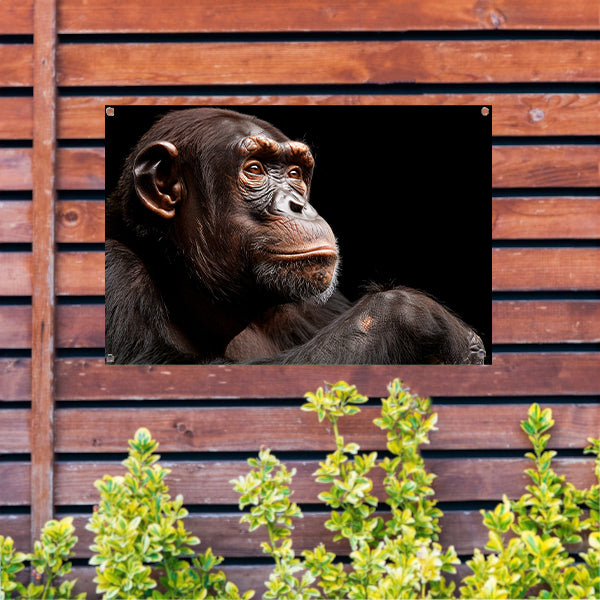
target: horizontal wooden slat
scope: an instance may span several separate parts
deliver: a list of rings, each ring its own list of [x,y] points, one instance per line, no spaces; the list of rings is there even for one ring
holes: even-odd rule
[[[58,295],[104,295],[104,252],[62,252],[57,255],[56,284],[56,291]],[[11,296],[26,296],[31,295],[31,254],[23,252],[10,252],[8,253],[0,253],[0,270],[7,275],[0,280],[0,295]]]
[[[56,236],[57,242],[65,243],[72,242],[104,242],[104,201],[86,201],[64,200],[57,202],[56,219]],[[32,205],[31,201],[0,201],[0,243],[32,242],[31,209]]]
[[[518,290],[595,290],[600,287],[600,248],[497,248],[492,250],[492,288],[499,291]]]
[[[530,480],[523,472],[532,465],[530,460],[519,458],[458,458],[454,459],[426,459],[426,469],[438,475],[433,484],[438,501],[500,500],[505,492],[510,498],[519,497]],[[225,461],[188,463],[184,464],[165,461],[164,465],[172,470],[167,481],[172,495],[182,494],[187,504],[220,504],[237,505],[239,496],[233,491],[230,480],[246,473],[248,468],[245,462]],[[113,464],[71,462],[56,464],[56,501],[58,505],[97,504],[98,493],[92,483],[106,473],[117,474],[124,470]],[[290,468],[297,468],[294,486],[294,501],[301,503],[318,503],[318,494],[327,488],[321,484],[317,484],[312,475],[319,465],[318,461],[286,461]],[[557,472],[566,475],[568,480],[578,487],[588,487],[594,483],[593,462],[592,458],[563,458],[552,461]],[[375,496],[383,496],[381,483],[383,471],[377,470],[373,474]]]
[[[492,250],[492,288],[497,291],[520,290],[595,290],[600,286],[600,248],[497,248]],[[104,295],[104,252],[61,252],[57,257],[57,294],[62,295]],[[0,253],[0,269],[9,276],[0,280],[0,295],[31,295],[31,283],[30,278],[31,254],[22,252]]]
[[[57,361],[57,400],[129,398],[133,399],[230,398],[256,398],[301,397],[306,391],[313,390],[327,382],[343,379],[356,384],[363,393],[376,397],[386,394],[386,384],[398,376],[420,394],[451,396],[490,395],[597,394],[600,390],[600,382],[596,376],[600,365],[600,355],[593,353],[559,353],[519,354],[508,353],[494,355],[494,365],[476,368],[466,366],[370,366],[319,366],[263,367],[234,365],[197,367],[193,366],[144,367],[105,365],[104,361],[68,359]]]
[[[280,0],[273,0],[252,6],[252,10],[234,0],[227,0],[219,5],[218,10],[210,3],[197,0],[183,4],[175,11],[165,11],[161,0],[123,2],[116,5],[104,0],[89,4],[83,0],[69,0],[59,3],[58,24],[60,33],[103,32],[209,32],[233,31],[250,32],[273,31],[361,31],[496,29],[580,29],[597,27],[597,13],[592,0],[582,0],[569,11],[569,6],[557,0],[552,0],[546,3],[534,2],[523,3],[518,0],[502,0],[491,3],[474,3],[469,0],[456,0],[441,2],[429,0],[416,4],[410,0],[401,0],[391,3],[385,0],[362,0],[351,4],[338,0],[324,4],[318,0],[310,0],[299,5]]]
[[[506,197],[492,199],[492,239],[597,239],[600,231],[600,197],[587,198],[565,197],[561,198],[543,197],[527,197],[523,198]]]
[[[2,57],[0,61],[0,87],[31,87],[33,84],[33,46],[30,44],[0,44],[0,56]]]
[[[59,97],[58,102],[57,126],[59,139],[100,139],[104,137],[104,105],[252,105],[256,104],[297,105],[338,105],[342,104],[361,105],[493,105],[492,134],[496,136],[535,135],[600,135],[600,119],[595,117],[600,109],[600,94],[558,93],[536,94],[422,94],[392,95],[324,95],[276,96],[152,96]],[[17,97],[13,98],[0,98],[0,111],[5,117],[0,123],[0,139],[32,139],[32,102],[30,98]]]
[[[600,146],[581,146],[554,145],[550,146],[492,146],[492,187],[573,187],[600,186],[599,168],[600,160]]]
[[[586,301],[496,301],[492,303],[493,343],[591,343],[600,341],[600,302],[592,300]],[[57,309],[56,344],[58,348],[100,348],[104,346],[104,305],[59,305]],[[31,348],[31,308],[27,306],[0,306],[0,348]]]
[[[323,84],[445,83],[557,81],[596,81],[600,75],[600,67],[596,59],[600,45],[597,41],[579,40],[518,40],[514,41],[443,41],[355,42],[217,42],[195,43],[63,44],[58,49],[58,84],[64,86],[175,85]]]
[[[6,410],[1,411],[0,416],[0,438],[1,442],[0,449],[0,454],[14,454],[31,453],[30,427],[31,411],[26,409]]]
[[[56,348],[85,348],[104,347],[104,305],[58,305],[56,311]],[[31,306],[24,305],[6,306],[0,306],[0,348],[9,349],[31,348]]]
[[[32,150],[25,148],[0,148],[0,190],[14,190],[19,191],[32,189]]]
[[[504,197],[492,199],[492,239],[596,239],[600,230],[600,198],[596,197],[579,198],[575,197]],[[104,242],[104,201],[64,200],[57,203],[57,242]],[[0,243],[31,242],[31,201],[0,201]]]
[[[451,459],[426,459],[426,469],[438,475],[433,484],[437,501],[500,500],[504,493],[510,498],[517,498],[523,493],[529,479],[523,471],[531,466],[531,461],[523,458],[461,458]],[[248,467],[244,461],[204,461],[189,463],[162,462],[171,472],[166,480],[172,495],[182,494],[187,505],[208,505],[212,504],[237,505],[239,497],[233,490],[230,481],[248,471]],[[93,483],[105,474],[117,475],[123,472],[123,467],[113,462],[70,462],[56,463],[56,505],[96,505],[99,498]],[[0,506],[25,506],[29,504],[29,464],[24,462],[0,462],[0,475],[4,484],[0,488]],[[293,461],[286,461],[287,467],[298,469],[292,488],[295,501],[301,503],[318,503],[318,494],[326,488],[315,482],[312,474],[318,467],[318,461]],[[594,483],[593,462],[592,458],[556,458],[552,465],[559,474],[564,474],[576,487],[588,487]],[[374,492],[378,497],[382,496],[382,470],[373,472]]]
[[[509,146],[493,146],[492,151],[492,186],[497,187],[594,187],[600,185],[600,176],[598,172],[598,163],[600,159],[600,146],[584,145],[545,145]],[[104,148],[61,148],[57,154],[57,187],[63,190],[102,190],[104,186]],[[0,149],[0,189],[11,190],[31,190],[31,149]]]
[[[251,411],[238,408],[162,408],[145,410],[141,418],[139,409],[61,409],[56,411],[56,451],[60,453],[122,452],[142,421],[160,443],[161,452],[200,452],[229,451],[254,452],[258,442],[276,451],[333,451],[336,447],[329,428],[319,424],[314,414],[301,411],[299,407],[253,407]],[[520,427],[520,421],[528,416],[526,406],[503,405],[435,406],[434,410],[438,415],[438,431],[432,432],[427,450],[464,449],[478,450],[528,448],[530,444]],[[600,431],[600,405],[570,404],[552,407],[556,424],[552,431],[552,448],[581,448],[587,446],[587,438]],[[381,413],[379,405],[361,408],[361,417],[341,420],[340,431],[347,439],[356,442],[364,449],[386,449],[386,435],[372,423]],[[469,436],[465,438],[464,423],[469,423]]]
[[[481,396],[594,395],[600,393],[600,383],[597,376],[600,365],[600,354],[591,352],[559,353],[496,353],[492,365],[482,367],[458,366],[249,366],[234,365],[146,367],[105,365],[101,359],[58,359],[56,400],[170,399],[269,398],[300,398],[307,391],[313,390],[327,382],[343,379],[357,385],[362,393],[376,397],[385,395],[387,383],[398,377],[420,394],[436,396]],[[0,400],[30,400],[30,359],[0,359]]]
[[[493,339],[494,343],[570,343],[581,342],[594,343],[600,341],[600,301],[500,301],[492,303]]]
[[[474,3],[470,0],[454,0],[446,2],[423,0],[417,5],[410,0],[401,0],[391,3],[386,0],[361,1],[351,4],[338,0],[324,4],[318,0],[313,0],[297,5],[281,0],[271,0],[252,6],[252,10],[234,0],[221,2],[217,11],[211,3],[199,0],[178,5],[177,10],[164,10],[163,0],[132,0],[115,4],[105,0],[90,3],[83,0],[62,0],[58,6],[58,29],[60,33],[147,32],[204,32],[323,31],[373,31],[495,29],[525,29],[544,30],[567,29],[593,29],[597,27],[597,7],[592,0],[583,0],[571,5],[558,0],[523,2],[519,0],[499,0],[487,3]],[[6,3],[0,23],[0,34],[15,34],[32,33],[33,0]]]

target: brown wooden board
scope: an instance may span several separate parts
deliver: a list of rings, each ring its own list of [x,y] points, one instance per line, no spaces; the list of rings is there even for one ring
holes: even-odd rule
[[[0,56],[3,58],[0,61],[0,87],[31,87],[33,84],[33,46],[30,44],[4,44],[0,43]]]
[[[58,25],[60,33],[151,32],[211,32],[234,31],[252,32],[277,31],[371,31],[494,29],[531,29],[535,30],[580,29],[597,29],[597,7],[593,0],[583,0],[571,5],[558,0],[535,1],[505,0],[474,4],[469,0],[455,0],[444,2],[437,0],[422,1],[417,5],[410,0],[401,0],[391,3],[385,0],[355,2],[351,6],[341,0],[323,4],[317,0],[296,5],[280,0],[270,0],[249,9],[243,4],[230,0],[219,4],[219,10],[211,3],[204,0],[195,0],[178,6],[176,10],[164,10],[163,0],[131,0],[117,4],[102,0],[92,3],[81,0],[64,0],[59,4]],[[0,34],[17,34],[32,33],[33,0],[6,2],[0,22]]]
[[[60,138],[102,138],[104,134],[104,105],[125,105],[129,104],[150,105],[252,105],[257,104],[298,105],[346,105],[482,105],[493,106],[492,135],[568,135],[600,133],[600,119],[596,118],[600,107],[600,94],[561,93],[535,94],[489,94],[465,93],[461,94],[343,95],[328,95],[250,96],[246,95],[234,96],[148,96],[64,97],[59,100],[58,126]]]
[[[600,231],[600,198],[596,197],[587,198],[567,197],[556,198],[548,197],[502,197],[492,199],[492,239],[596,239]]]
[[[59,409],[56,414],[56,452],[65,453],[123,452],[139,425],[147,427],[159,442],[161,452],[256,452],[261,444],[276,451],[335,451],[335,441],[328,426],[318,423],[315,413],[307,413],[295,407],[214,408],[158,408],[141,411],[137,409]],[[434,410],[438,415],[438,431],[432,432],[427,450],[454,450],[527,449],[530,445],[520,426],[521,421],[527,419],[527,406],[501,404],[499,405],[435,406]],[[552,448],[582,448],[588,444],[587,438],[600,430],[600,405],[586,404],[569,404],[552,407],[556,424],[552,431]],[[349,441],[357,442],[364,450],[386,449],[386,435],[372,423],[382,413],[379,406],[362,407],[360,417],[341,419],[340,432]],[[465,436],[464,423],[469,423],[469,435]]]
[[[429,83],[453,83],[555,81],[592,82],[600,78],[600,65],[596,59],[600,42],[584,40],[440,41],[411,41],[393,42],[278,42],[130,43],[62,44],[58,52],[58,84],[63,86],[203,85],[350,84]]]
[[[447,458],[425,459],[426,468],[437,475],[433,484],[437,501],[500,501],[504,493],[510,498],[519,498],[530,480],[523,471],[531,466],[531,460],[518,458]],[[213,461],[177,462],[163,461],[163,465],[172,471],[165,480],[173,497],[182,493],[186,505],[237,505],[240,496],[232,489],[231,480],[245,474],[249,468],[244,461]],[[124,468],[117,462],[71,462],[60,462],[55,465],[56,505],[75,506],[97,504],[99,497],[94,482],[107,474],[116,475],[124,473]],[[0,462],[0,475],[5,483],[0,490],[0,504],[7,506],[27,506],[30,498],[29,465],[23,462]],[[297,470],[292,486],[295,501],[299,503],[319,503],[318,494],[327,489],[324,485],[316,483],[312,475],[319,465],[317,460],[286,460],[286,467]],[[553,468],[578,487],[588,487],[595,482],[592,458],[554,458]],[[374,496],[382,497],[382,471],[373,472]]]
[[[61,32],[210,32],[233,31],[253,32],[272,31],[371,31],[494,29],[573,29],[597,27],[597,14],[592,0],[583,0],[571,9],[557,0],[542,3],[538,1],[524,3],[517,0],[506,0],[487,3],[473,3],[468,0],[455,0],[444,2],[429,0],[416,4],[408,0],[401,0],[391,3],[385,0],[361,0],[350,5],[342,0],[335,0],[325,5],[317,0],[311,0],[298,5],[280,0],[270,0],[251,9],[232,0],[227,0],[216,9],[212,3],[200,0],[194,0],[178,7],[178,11],[166,11],[159,0],[144,2],[130,0],[117,5],[104,0],[90,4],[82,0],[69,0],[60,3],[58,17]],[[158,14],[162,15],[160,19],[153,18]]]
[[[426,469],[438,475],[433,484],[437,501],[501,500],[504,493],[510,498],[517,498],[523,493],[530,480],[523,471],[531,466],[531,461],[523,458],[458,458],[454,459],[426,459]],[[214,504],[237,505],[240,496],[232,489],[230,481],[247,472],[248,468],[244,462],[230,461],[171,463],[165,461],[165,465],[172,470],[166,481],[173,496],[182,493],[186,504]],[[123,469],[114,464],[69,462],[56,464],[56,503],[70,505],[95,504],[98,500],[98,493],[92,482],[108,473],[115,474],[122,473]],[[315,483],[312,474],[318,467],[318,461],[285,461],[288,468],[297,468],[297,474],[291,487],[294,491],[294,501],[301,503],[319,503],[318,494],[327,489],[323,484]],[[595,482],[592,458],[562,458],[553,460],[553,466],[558,474],[564,474],[576,487],[589,487]],[[377,470],[373,475],[375,496],[383,496],[382,481],[383,471]]]
[[[57,398],[65,400],[88,399],[250,398],[297,398],[327,382],[333,383],[342,379],[355,384],[363,394],[379,397],[385,394],[387,383],[398,377],[422,395],[465,396],[481,395],[490,396],[506,395],[510,391],[511,395],[529,395],[598,394],[600,383],[596,375],[600,364],[600,356],[594,352],[560,353],[502,353],[495,356],[493,365],[484,367],[456,366],[268,366],[264,367],[236,365],[226,366],[205,366],[200,369],[196,366],[143,367],[107,365],[101,360],[65,359],[57,362]]]
[[[526,300],[522,301],[496,301],[492,305],[493,339],[494,343],[594,343],[600,341],[600,302],[595,300],[549,301]]]
[[[488,94],[464,93],[460,94],[353,95],[332,95],[248,96],[197,96],[193,95],[165,96],[105,96],[59,97],[58,102],[58,138],[63,139],[102,139],[104,135],[104,111],[105,105],[238,105],[268,104],[291,105],[329,104],[334,105],[484,105],[493,106],[492,134],[497,136],[538,135],[600,135],[600,120],[596,117],[600,109],[600,95],[581,93],[536,93]],[[0,113],[6,116],[0,122],[0,139],[32,139],[32,100],[26,97],[0,98]]]
[[[496,248],[492,250],[492,289],[497,290],[595,290],[600,287],[600,248],[566,248]]]

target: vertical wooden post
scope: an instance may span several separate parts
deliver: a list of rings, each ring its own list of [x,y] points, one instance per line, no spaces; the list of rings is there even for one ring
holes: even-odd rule
[[[56,0],[44,0],[34,3],[34,87],[33,167],[33,217],[32,382],[31,459],[31,538],[35,540],[44,524],[53,514],[54,432],[54,385],[55,233],[54,227],[55,217],[56,101]]]

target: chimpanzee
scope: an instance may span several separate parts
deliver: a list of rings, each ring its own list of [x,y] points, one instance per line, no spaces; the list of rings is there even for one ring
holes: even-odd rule
[[[314,162],[309,146],[290,139],[268,122],[230,110],[211,108],[175,110],[160,118],[140,140],[128,157],[117,185],[106,201],[106,351],[120,364],[197,363],[289,364],[482,364],[485,353],[480,337],[453,314],[424,293],[404,287],[372,288],[353,305],[336,290],[339,259],[338,246],[331,228],[308,201]]]

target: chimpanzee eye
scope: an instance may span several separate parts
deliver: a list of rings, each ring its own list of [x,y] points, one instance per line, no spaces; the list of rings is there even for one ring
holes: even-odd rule
[[[302,177],[302,172],[300,168],[299,167],[295,167],[288,171],[288,177],[292,178],[293,179],[301,179]]]
[[[244,166],[244,171],[247,173],[254,175],[260,175],[264,174],[264,170],[260,162],[256,161],[249,163]]]

